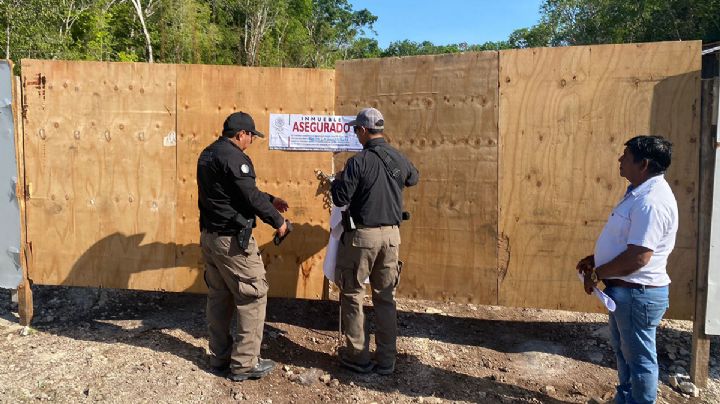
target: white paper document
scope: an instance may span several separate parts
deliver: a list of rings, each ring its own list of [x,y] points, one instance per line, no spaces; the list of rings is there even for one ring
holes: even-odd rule
[[[614,312],[616,308],[616,304],[610,297],[597,287],[593,287],[593,293],[603,304],[610,312]],[[584,283],[584,278],[582,274],[578,273],[579,280]]]
[[[331,228],[328,246],[323,264],[323,272],[326,278],[331,282],[335,282],[335,270],[337,259],[338,248],[344,230],[342,224],[342,212],[346,210],[349,206],[338,207],[333,205],[331,210],[330,223],[330,228]],[[369,278],[363,283],[368,284],[369,282]]]
[[[326,278],[331,282],[335,282],[335,269],[337,258],[337,253],[340,240],[343,232],[342,223],[341,224],[342,218],[341,212],[347,209],[347,206],[339,207],[333,205],[331,210],[330,221],[330,234],[329,241],[323,265],[323,272]]]

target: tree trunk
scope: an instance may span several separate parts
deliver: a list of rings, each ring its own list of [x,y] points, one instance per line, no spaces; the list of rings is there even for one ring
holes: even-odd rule
[[[133,5],[135,9],[141,24],[146,41],[148,53],[148,62],[153,64],[153,57],[151,41],[147,27],[145,21],[144,14],[142,9],[141,0],[130,0]]]
[[[275,24],[276,15],[270,16],[271,0],[262,0],[258,3],[246,0],[244,4],[245,12],[246,16],[244,25],[243,48],[245,55],[245,64],[252,67],[258,63],[258,52],[264,36],[267,30]]]
[[[11,58],[10,53],[10,31],[11,33],[10,26],[10,25],[9,22],[6,28],[6,54],[5,58],[8,60],[12,59]]]

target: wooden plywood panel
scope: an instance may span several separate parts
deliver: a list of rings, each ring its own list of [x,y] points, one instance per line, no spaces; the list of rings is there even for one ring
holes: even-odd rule
[[[497,304],[497,255],[496,251],[497,213],[497,52],[465,54],[348,61],[337,63],[336,114],[355,115],[359,109],[368,106],[377,107],[384,114],[386,138],[409,157],[420,171],[420,183],[416,187],[405,189],[405,208],[413,214],[411,220],[402,224],[401,259],[406,263],[399,289],[400,295],[421,298]],[[347,154],[336,158],[336,169],[342,169]]]
[[[700,42],[663,43],[513,50],[500,52],[500,233],[504,243],[500,255],[508,258],[505,277],[500,281],[500,305],[587,310],[600,310],[600,305],[583,294],[573,269],[578,259],[590,253],[608,215],[625,190],[626,182],[619,176],[617,159],[624,148],[623,143],[632,136],[651,133],[666,136],[675,143],[673,162],[667,177],[677,198],[680,212],[680,227],[676,248],[670,259],[669,270],[672,280],[670,317],[687,318],[691,315],[696,242],[697,168],[699,115]]]
[[[179,67],[178,118],[178,265],[193,273],[201,273],[201,255],[198,248],[199,236],[196,173],[197,157],[204,148],[220,136],[224,120],[232,112],[243,111],[252,115],[259,130],[269,134],[269,113],[333,114],[334,70],[260,68],[187,65]],[[279,248],[272,244],[273,229],[260,223],[254,234],[263,251],[263,257],[267,270],[271,296],[321,298],[323,286],[322,262],[329,235],[329,211],[318,191],[319,182],[315,177],[314,169],[330,172],[332,158],[329,153],[270,151],[267,138],[255,140],[247,152],[255,164],[258,188],[289,201],[290,210],[284,215],[295,224],[295,230]]]
[[[177,275],[175,268],[175,211],[176,183],[175,146],[171,143],[164,145],[164,138],[175,131],[176,89],[175,67],[170,65],[22,60],[23,109],[26,179],[29,189],[27,205],[27,239],[32,244],[35,265],[30,270],[29,277],[37,284],[92,286],[179,291],[187,289],[194,281]]]

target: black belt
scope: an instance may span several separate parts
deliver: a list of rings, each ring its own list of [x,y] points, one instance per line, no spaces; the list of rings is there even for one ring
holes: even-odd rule
[[[630,282],[625,281],[621,279],[602,279],[603,283],[607,286],[630,288],[636,289],[649,288],[658,288],[663,286],[644,285],[636,283]]]
[[[237,234],[238,232],[237,230],[233,231],[224,230],[218,231],[213,231],[205,229],[203,231],[209,234],[215,234],[219,236],[233,236]]]

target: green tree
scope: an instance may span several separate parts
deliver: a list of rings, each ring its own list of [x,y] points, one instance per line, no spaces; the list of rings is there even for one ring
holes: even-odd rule
[[[212,21],[210,3],[194,0],[160,0],[157,15],[151,21],[150,27],[153,31],[153,41],[156,45],[158,59],[165,63],[202,63],[206,61],[213,60],[215,51],[220,41],[220,36],[218,28]]]
[[[308,66],[313,67],[333,67],[336,60],[348,58],[354,41],[364,34],[366,29],[372,30],[373,25],[378,18],[366,9],[355,11],[347,0],[312,0],[309,18],[305,20],[305,27],[308,32],[311,47]]]
[[[541,33],[535,37],[547,38],[547,44],[552,46],[609,43],[647,42],[670,40],[685,40],[702,39],[705,43],[720,40],[720,0],[641,0],[635,1],[613,0],[546,0],[541,9],[541,23],[531,29]]]
[[[52,2],[48,4],[41,0],[5,0],[0,2],[0,15],[5,32],[5,57],[17,59],[25,57],[44,58],[65,58],[71,45],[71,39],[68,33],[75,21],[75,13],[66,7],[65,2]],[[67,16],[72,14],[72,18]]]

